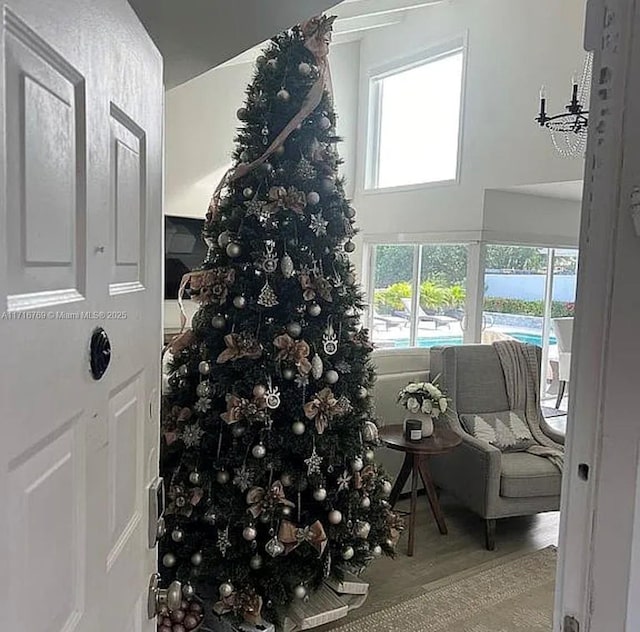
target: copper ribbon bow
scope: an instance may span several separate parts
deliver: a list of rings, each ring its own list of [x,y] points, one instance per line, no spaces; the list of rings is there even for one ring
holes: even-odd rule
[[[275,359],[278,361],[289,361],[294,362],[301,375],[307,375],[311,370],[311,364],[307,357],[310,355],[310,348],[307,342],[303,340],[296,341],[288,334],[283,334],[276,337],[274,341],[274,346],[279,349]]]
[[[251,421],[259,418],[266,408],[266,400],[264,396],[258,397],[254,397],[252,401],[233,394],[228,394],[226,398],[227,407],[227,411],[219,416],[229,425],[245,419]]]
[[[305,192],[302,192],[290,186],[288,190],[281,186],[275,187],[271,187],[268,193],[268,197],[272,201],[266,205],[266,209],[269,213],[273,213],[279,208],[288,209],[302,215],[307,204]]]
[[[256,339],[249,335],[243,334],[228,334],[224,336],[224,341],[227,348],[218,355],[217,364],[223,364],[231,360],[237,360],[243,358],[256,359],[261,356],[263,350],[261,345]]]
[[[348,402],[342,398],[336,398],[330,388],[326,387],[314,395],[313,399],[304,405],[304,411],[307,418],[315,421],[316,430],[319,434],[323,434],[324,430],[328,427],[330,421],[336,416],[344,415],[349,409]]]
[[[233,613],[241,616],[248,623],[253,626],[258,626],[262,621],[262,597],[253,591],[247,592],[234,591],[231,595],[222,598],[214,604],[213,609],[218,615]]]
[[[174,405],[165,416],[162,426],[166,443],[170,445],[177,440],[178,436],[176,431],[179,425],[189,420],[192,415],[192,410],[187,407],[182,407]]]
[[[332,297],[331,293],[332,285],[328,280],[321,276],[317,276],[313,280],[310,274],[304,273],[300,273],[300,281],[303,291],[303,296],[306,301],[310,301],[315,299],[317,294],[323,299],[328,302],[332,302]]]
[[[318,557],[322,556],[327,543],[327,537],[324,528],[319,520],[308,526],[301,529],[291,522],[284,520],[281,523],[278,535],[278,539],[285,545],[285,556],[304,542],[307,542],[315,548],[318,552]]]
[[[169,350],[174,356],[193,344],[196,340],[195,333],[189,329],[190,330],[182,331],[172,339],[168,346]],[[183,329],[184,325],[180,328]],[[186,322],[186,316],[185,318],[185,324]]]
[[[253,487],[247,492],[246,501],[249,506],[248,510],[255,519],[263,512],[274,508],[278,505],[284,505],[292,508],[296,505],[286,498],[282,483],[279,481],[274,482],[268,491],[261,487]]]
[[[355,489],[364,489],[369,492],[373,489],[375,480],[377,475],[376,468],[372,465],[367,465],[359,472],[354,472],[354,485]]]
[[[332,95],[331,79],[328,58],[332,27],[336,17],[317,16],[301,24],[301,28],[305,41],[305,46],[313,55],[319,70],[318,77],[307,94],[300,109],[278,135],[260,157],[248,164],[243,163],[231,169],[225,174],[215,190],[209,205],[208,216],[215,218],[217,214],[221,193],[225,186],[246,175],[265,162],[286,140],[289,136],[316,108],[321,103],[325,90]]]

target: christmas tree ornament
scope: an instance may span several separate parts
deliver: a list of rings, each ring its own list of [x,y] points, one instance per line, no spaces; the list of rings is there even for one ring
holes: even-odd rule
[[[352,318],[357,315],[356,314],[354,309],[353,306],[349,306],[349,307],[345,309],[344,314],[347,318]]]
[[[249,564],[250,568],[253,570],[259,570],[263,565],[263,559],[261,555],[257,554],[250,559]]]
[[[367,398],[368,394],[368,391],[366,387],[362,386],[360,386],[357,391],[357,395],[358,399],[363,399]]]
[[[323,373],[324,367],[323,361],[319,355],[315,354],[312,358],[311,363],[312,368],[311,371],[313,378],[317,380],[321,378]]]
[[[389,497],[390,496],[392,491],[392,487],[391,483],[387,480],[386,479],[383,483],[382,488],[382,492],[385,497]]]
[[[335,370],[331,369],[332,370],[329,370],[325,373],[324,378],[327,383],[332,385],[338,382],[339,378],[339,374]]]
[[[321,180],[320,187],[321,191],[326,194],[330,194],[334,193],[335,189],[335,182],[333,178],[326,177]]]
[[[269,144],[269,130],[266,124],[267,123],[265,123],[262,128],[261,132],[262,138],[262,142],[265,146]]]
[[[236,471],[233,481],[233,484],[239,488],[242,492],[246,492],[252,484],[252,480],[253,478],[251,470],[250,471],[244,463],[241,468]]]
[[[234,242],[230,242],[226,247],[226,253],[229,257],[234,258],[239,257],[242,251],[240,245]]]
[[[291,515],[292,512],[291,507],[285,506],[281,508],[281,511],[283,516],[287,517]]]
[[[281,398],[279,390],[277,386],[275,387],[271,385],[271,381],[269,378],[269,387],[265,395],[265,402],[268,409],[275,410],[280,406],[281,402]]]
[[[371,526],[369,522],[365,521],[356,521],[355,530],[354,532],[356,536],[363,539],[367,539],[371,530]]]
[[[321,130],[325,131],[330,129],[331,127],[331,122],[329,118],[325,116],[323,116],[319,119],[318,124]]]
[[[294,273],[294,265],[293,261],[289,255],[285,252],[281,260],[280,265],[281,271],[283,276],[288,279],[292,277]]]
[[[233,298],[233,304],[237,309],[244,309],[246,306],[246,299],[243,295],[239,295]]]
[[[251,216],[255,216],[260,222],[264,226],[269,218],[271,214],[266,202],[258,200],[255,198],[246,203],[247,215]]]
[[[276,69],[278,64],[276,59],[272,58],[273,59],[269,59],[266,63],[266,65],[270,70],[274,70]]]
[[[308,159],[302,157],[298,163],[295,170],[295,177],[301,180],[311,180],[315,178],[317,174],[316,170]]]
[[[211,507],[204,513],[203,519],[206,524],[210,526],[215,526],[217,519],[217,513],[215,509]]]
[[[254,398],[264,398],[266,394],[266,388],[263,384],[258,384],[253,387],[252,392]]]
[[[211,396],[212,392],[212,387],[209,381],[201,381],[196,388],[196,394],[200,397],[207,397]]]
[[[218,329],[222,329],[226,327],[226,321],[225,317],[221,314],[217,314],[212,317],[211,323],[213,328]]]
[[[200,398],[194,406],[195,410],[200,413],[205,413],[211,408],[211,404],[212,400],[209,398]]]
[[[245,150],[244,150],[240,153],[239,158],[239,160],[244,163],[250,162],[249,161],[249,155],[247,151]]]
[[[223,530],[219,530],[218,533],[217,543],[216,545],[221,554],[225,559],[227,550],[231,547],[231,543],[229,537],[229,528],[228,526]]]
[[[354,556],[355,552],[352,546],[347,546],[343,548],[342,553],[342,559],[346,561],[351,560]]]
[[[257,444],[252,448],[252,453],[253,457],[257,459],[261,459],[265,457],[266,455],[266,448],[262,442],[261,442]]]
[[[337,352],[338,348],[338,344],[337,337],[334,330],[333,325],[329,322],[323,334],[323,348],[326,355],[331,356]]]
[[[258,304],[264,307],[271,308],[277,306],[279,302],[275,293],[273,289],[269,284],[268,279],[261,290],[257,300]]]
[[[190,559],[192,565],[197,567],[201,565],[203,560],[203,558],[202,553],[198,551],[198,552],[193,553],[193,554]]]
[[[217,472],[216,477],[216,481],[220,484],[225,484],[229,482],[229,478],[230,478],[229,474],[226,470],[222,469]]]
[[[195,590],[192,584],[188,583],[184,583],[182,587],[182,593],[184,598],[188,601],[192,599],[195,595]]]
[[[383,550],[382,552],[382,547],[379,545],[375,545],[371,550],[372,553],[375,558],[379,558],[382,556]]]
[[[328,518],[329,522],[333,525],[337,525],[341,523],[343,518],[342,513],[338,510],[334,510],[329,511]]]
[[[188,375],[189,371],[188,366],[186,365],[181,365],[178,369],[177,373],[178,373],[179,376],[184,376]]]
[[[248,541],[252,541],[256,539],[257,535],[257,531],[254,526],[250,525],[246,527],[243,530],[242,534],[244,539]]]
[[[307,202],[310,206],[314,206],[320,203],[320,196],[318,192],[314,191],[310,191],[306,196]]]
[[[252,188],[251,187],[247,187],[243,189],[243,197],[246,199],[250,199],[253,197],[254,193]]]
[[[311,216],[310,221],[309,228],[313,231],[316,236],[321,236],[327,234],[327,230],[328,222],[324,218],[321,212]]]
[[[180,433],[180,437],[187,448],[193,448],[199,445],[204,432],[197,422],[190,425],[184,427]]]
[[[364,466],[364,465],[363,461],[361,457],[355,457],[351,462],[351,469],[356,472],[358,472],[362,470]]]
[[[307,475],[309,476],[313,474],[320,474],[321,472],[320,467],[323,461],[323,457],[318,454],[316,450],[315,440],[314,438],[312,453],[304,462],[307,466]]]
[[[288,487],[292,485],[293,483],[293,479],[291,474],[287,472],[281,474],[280,479],[281,482],[284,487]]]
[[[344,244],[344,248],[345,252],[349,253],[353,253],[356,249],[355,245],[352,241],[348,241]]]
[[[310,316],[315,317],[319,316],[322,310],[320,305],[318,303],[312,302],[314,303],[309,303],[307,306],[307,311]]]
[[[319,502],[326,500],[327,496],[327,491],[325,488],[321,487],[315,490],[313,494],[314,499]]]
[[[277,99],[281,101],[282,102],[288,102],[290,98],[290,94],[285,88],[281,88],[276,95]]]
[[[234,592],[234,588],[230,581],[222,583],[219,587],[219,593],[221,597],[226,598],[230,597]]]
[[[296,338],[300,336],[302,332],[302,326],[297,322],[292,322],[287,324],[286,328],[287,332],[291,337]]]
[[[355,285],[356,281],[356,276],[352,273],[347,273],[345,276],[345,283],[350,286],[351,286]]]
[[[210,374],[211,370],[211,364],[207,361],[204,360],[199,363],[198,368],[200,374],[205,375],[205,376]]]
[[[198,470],[193,470],[189,475],[189,480],[191,484],[196,485],[200,485],[202,480],[202,476]]]
[[[353,219],[356,215],[356,211],[353,207],[349,206],[345,209],[344,213],[345,215],[348,219]]]
[[[294,587],[294,594],[295,598],[300,599],[304,599],[307,595],[307,590],[304,585],[300,584]]]
[[[244,424],[240,423],[234,423],[231,429],[232,436],[235,438],[238,438],[244,435],[246,431],[246,427]]]
[[[285,380],[293,380],[295,376],[295,371],[291,368],[287,367],[282,370],[282,375]]]
[[[361,507],[364,509],[369,509],[371,506],[371,501],[369,497],[367,496],[363,496],[361,500]]]
[[[337,481],[338,491],[347,491],[349,488],[349,484],[352,480],[352,476],[346,468],[341,476],[338,477]]]
[[[310,75],[312,70],[311,65],[305,62],[301,62],[298,66],[298,71],[301,75],[306,77]]]
[[[167,553],[163,556],[162,561],[163,565],[167,568],[171,568],[175,565],[177,561],[176,556],[172,553]]]
[[[182,529],[176,528],[172,531],[171,536],[171,538],[174,542],[179,543],[183,541],[184,539],[184,532]]]
[[[378,441],[379,435],[378,426],[377,428],[376,424],[370,421],[366,421],[362,433],[363,439],[368,442],[373,443]]]
[[[245,122],[248,116],[248,112],[247,108],[243,107],[242,107],[237,110],[236,115],[238,119]]]
[[[275,253],[275,242],[272,240],[266,240],[265,243],[265,254],[263,258],[261,267],[266,273],[270,274],[276,271],[278,266],[278,259]]]
[[[295,421],[292,425],[292,432],[296,435],[300,436],[301,435],[305,433],[306,427],[303,421],[297,420],[299,421]]]
[[[365,453],[365,459],[367,462],[371,462],[374,461],[375,457],[375,452],[372,450],[367,450]]]
[[[269,540],[265,546],[265,551],[273,558],[283,554],[285,550],[284,545],[276,538],[278,537],[274,537]]]

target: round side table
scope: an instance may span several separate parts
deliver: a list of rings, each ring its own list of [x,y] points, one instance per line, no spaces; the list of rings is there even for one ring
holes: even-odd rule
[[[405,453],[403,464],[394,484],[389,500],[390,504],[394,507],[410,474],[412,474],[408,545],[407,555],[412,556],[414,552],[415,536],[415,522],[417,503],[418,476],[420,476],[425,488],[430,507],[441,534],[447,534],[446,522],[435,489],[429,467],[429,456],[444,454],[456,448],[462,441],[461,437],[449,428],[436,424],[433,435],[416,442],[409,441],[405,438],[402,424],[381,427],[380,432],[380,439],[388,448]]]

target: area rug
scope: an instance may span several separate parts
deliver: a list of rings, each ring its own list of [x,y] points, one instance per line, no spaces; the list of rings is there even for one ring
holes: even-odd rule
[[[335,629],[335,632],[440,632],[550,632],[552,628],[552,616],[556,561],[557,554],[554,546],[539,551],[495,564],[489,568],[485,565],[424,586],[424,593],[401,603],[368,615]]]

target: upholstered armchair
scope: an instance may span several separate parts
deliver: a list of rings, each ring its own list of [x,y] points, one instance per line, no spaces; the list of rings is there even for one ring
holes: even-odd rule
[[[430,373],[452,400],[446,423],[464,439],[461,445],[449,454],[431,458],[431,468],[435,486],[452,494],[464,505],[485,519],[487,548],[492,551],[495,547],[496,519],[558,510],[560,505],[561,473],[549,459],[524,452],[501,452],[497,447],[466,432],[461,423],[461,415],[475,415],[508,411],[509,407],[503,372],[497,353],[492,345],[465,345],[432,348],[430,358]],[[542,419],[541,430],[558,443],[564,443],[564,436],[551,428]]]

